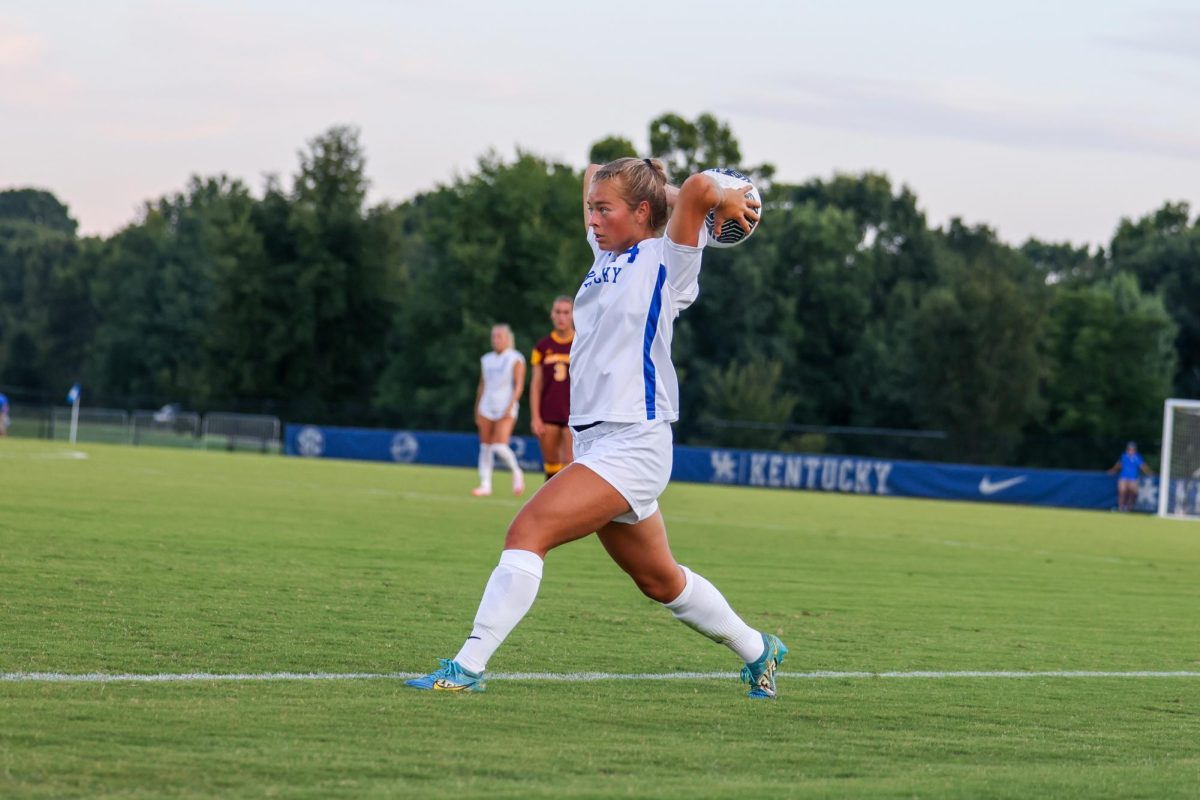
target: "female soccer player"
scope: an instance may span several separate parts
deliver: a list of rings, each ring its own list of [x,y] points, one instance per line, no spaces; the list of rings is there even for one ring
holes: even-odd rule
[[[406,683],[416,688],[449,691],[484,691],[486,662],[532,605],[538,590],[547,551],[595,532],[608,553],[646,595],[664,605],[681,622],[733,650],[746,665],[741,678],[751,684],[750,698],[776,697],[776,669],[788,650],[776,636],[751,629],[710,582],[674,561],[657,501],[668,482],[672,461],[672,422],[678,418],[678,387],[670,353],[674,318],[695,300],[705,237],[704,218],[711,209],[718,227],[730,218],[748,230],[759,215],[742,190],[725,190],[703,173],[690,176],[677,191],[667,184],[661,162],[626,157],[603,166],[591,165],[585,175],[585,223],[595,260],[577,292],[574,313],[577,332],[572,351],[570,424],[574,432],[575,461],[536,493],[510,524],[500,560],[486,585],[471,633],[453,660],[443,659],[437,671]]]
[[[1138,497],[1138,482],[1140,474],[1153,475],[1152,471],[1146,464],[1138,452],[1136,443],[1132,441],[1127,443],[1126,450],[1108,471],[1109,475],[1119,473],[1118,482],[1118,507],[1121,512],[1135,511]]]
[[[570,352],[575,333],[573,318],[573,300],[565,295],[554,299],[551,310],[552,332],[537,342],[531,356],[530,406],[532,431],[539,439],[547,481],[562,470],[573,459],[571,438],[567,429],[570,406]]]
[[[492,491],[493,455],[498,455],[512,472],[512,490],[517,496],[524,492],[524,477],[509,443],[517,415],[525,377],[525,362],[523,356],[514,348],[514,338],[511,328],[505,324],[498,324],[492,327],[491,336],[493,351],[481,356],[481,373],[475,404],[475,417],[480,436],[479,470],[480,486],[471,491],[474,496],[489,496]]]

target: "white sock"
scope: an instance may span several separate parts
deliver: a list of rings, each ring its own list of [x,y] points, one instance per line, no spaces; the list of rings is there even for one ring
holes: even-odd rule
[[[480,485],[482,489],[490,490],[492,486],[493,458],[493,445],[481,444],[479,453],[478,466],[480,478]]]
[[[764,652],[764,641],[761,633],[749,627],[734,611],[716,587],[703,577],[680,565],[686,580],[685,587],[678,597],[664,605],[680,621],[714,641],[729,646],[746,664],[758,660]]]
[[[533,552],[520,550],[504,550],[484,590],[471,633],[454,660],[466,670],[476,673],[482,672],[491,656],[528,611],[536,597],[543,571],[543,560]]]
[[[494,444],[492,447],[493,452],[500,457],[501,461],[511,470],[514,476],[521,475],[521,470],[517,459],[509,444]]]

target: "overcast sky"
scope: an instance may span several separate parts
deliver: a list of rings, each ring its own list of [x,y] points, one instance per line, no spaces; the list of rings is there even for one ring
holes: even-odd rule
[[[879,170],[912,187],[935,226],[954,216],[991,225],[1013,244],[1030,237],[1105,244],[1121,217],[1142,215],[1171,198],[1200,208],[1200,12],[1193,4],[1104,0],[845,2],[540,2],[386,2],[382,0],[153,2],[0,0],[0,187],[33,186],[48,189],[69,205],[86,234],[108,234],[135,219],[142,201],[183,188],[191,173],[242,177],[258,193],[266,173],[292,174],[304,142],[337,123],[361,128],[374,201],[401,201],[469,170],[488,148],[510,156],[517,147],[582,167],[592,141],[617,133],[646,148],[648,121],[668,109],[690,118],[709,110],[732,126],[748,163],[773,162],[779,181],[798,182],[843,171]]]

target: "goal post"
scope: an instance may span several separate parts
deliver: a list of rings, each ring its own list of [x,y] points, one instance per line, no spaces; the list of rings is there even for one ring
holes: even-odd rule
[[[1164,402],[1161,460],[1157,514],[1161,517],[1200,520],[1200,400],[1171,398]]]

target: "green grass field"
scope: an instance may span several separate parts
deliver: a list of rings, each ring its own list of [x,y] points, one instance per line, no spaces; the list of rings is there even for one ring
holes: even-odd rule
[[[1200,795],[1200,678],[793,678],[781,678],[779,702],[751,702],[735,679],[568,682],[494,679],[484,695],[460,696],[415,692],[396,679],[66,683],[0,680],[0,797],[674,797],[1195,797]],[[86,460],[60,442],[0,440],[0,673],[408,673],[428,671],[460,645],[518,500],[472,498],[471,471],[101,445],[82,445]],[[716,583],[750,624],[779,633],[792,649],[784,671],[1200,671],[1200,526],[1135,516],[677,484],[662,499],[676,557]],[[684,627],[636,591],[591,539],[552,552],[537,604],[489,666],[496,672],[732,673],[737,658]]]

